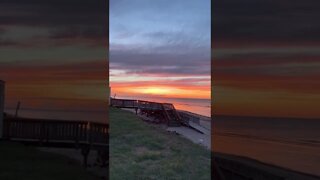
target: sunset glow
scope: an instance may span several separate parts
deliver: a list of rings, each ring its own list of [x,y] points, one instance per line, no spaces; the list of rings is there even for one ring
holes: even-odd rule
[[[125,0],[120,2],[116,0],[110,0],[110,74],[111,96],[122,98],[131,98],[151,100],[155,98],[160,101],[171,102],[173,98],[184,99],[193,99],[189,103],[194,100],[201,99],[211,100],[210,65],[210,1],[206,0],[194,1],[190,0],[164,1],[135,1]],[[179,107],[188,108],[196,112],[195,107],[190,108],[190,104],[184,103],[188,105],[175,104]],[[204,105],[209,109],[210,104]],[[164,10],[163,6],[167,6]]]
[[[177,98],[189,98],[210,99],[210,93],[211,93],[208,87],[199,87],[196,89],[195,87],[175,86],[129,86],[131,85],[124,87],[119,87],[115,86],[112,90],[113,94],[117,94],[116,92],[120,93],[123,96],[129,97],[134,96],[139,97],[143,96],[148,97],[156,97]]]
[[[44,118],[49,118],[46,113],[39,113],[46,110],[50,110],[51,114],[55,114],[59,118],[65,118],[60,111],[68,111],[70,118],[74,118],[76,113],[80,111],[96,111],[103,112],[105,116],[102,120],[106,119],[106,114],[108,95],[108,62],[106,56],[107,49],[106,45],[108,41],[107,36],[107,27],[103,24],[108,21],[106,14],[107,10],[105,1],[96,2],[94,3],[85,1],[73,0],[66,1],[26,2],[13,0],[1,4],[0,9],[3,15],[8,20],[0,22],[0,32],[1,36],[0,49],[0,79],[5,81],[6,85],[5,100],[5,108],[8,113],[12,113],[16,107],[18,102],[21,102],[20,110],[25,113],[28,109],[33,111],[28,114],[42,114]],[[21,116],[26,115],[22,113]]]
[[[178,93],[179,90],[174,88],[168,87],[142,87],[138,88],[132,89],[134,92],[139,93],[145,94],[158,95],[170,95]]]
[[[310,14],[317,11],[317,3],[288,3],[285,5],[281,2],[269,2],[263,3],[254,1],[240,2],[233,0],[227,3],[222,2],[217,2],[212,6],[214,34],[212,34],[212,52],[213,56],[212,63],[213,75],[212,73],[213,87],[213,114],[252,116],[283,117],[308,118],[320,118],[320,113],[319,109],[320,103],[320,83],[319,79],[320,75],[320,48],[317,18],[311,18]],[[314,24],[314,26],[306,27],[305,24]],[[304,4],[306,8],[297,8]],[[239,15],[235,19],[235,12]],[[273,12],[281,12],[280,15]]]

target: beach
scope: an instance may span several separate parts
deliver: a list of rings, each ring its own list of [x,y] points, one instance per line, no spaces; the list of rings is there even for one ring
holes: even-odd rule
[[[320,141],[319,143],[320,134],[317,128],[320,127],[320,121],[311,119],[307,120],[306,119],[274,118],[242,117],[215,116],[213,119],[214,125],[213,148],[214,152],[234,155],[253,159],[264,163],[307,174],[320,177],[319,165],[320,159]]]
[[[220,171],[223,175],[226,180],[232,179],[236,179],[236,180],[240,179],[247,180],[251,179],[268,180],[319,180],[319,177],[312,175],[299,172],[285,168],[274,165],[269,164],[253,159],[247,157],[239,156],[229,154],[225,154],[214,152],[214,156],[216,164],[220,167]]]

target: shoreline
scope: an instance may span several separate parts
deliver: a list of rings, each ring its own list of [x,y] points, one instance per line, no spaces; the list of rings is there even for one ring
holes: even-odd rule
[[[207,116],[199,114],[189,111],[180,109],[176,109],[179,113],[179,111],[187,113],[191,115],[197,116],[203,120],[207,121],[211,121],[211,117],[209,116]]]
[[[223,153],[221,152],[213,152],[213,153],[215,157],[214,158],[218,161],[218,166],[224,166],[219,163],[219,162],[226,161],[230,161],[230,162],[242,164],[244,166],[251,167],[259,170],[264,173],[270,174],[291,180],[297,179],[312,180],[316,180],[320,179],[320,176],[308,173],[306,173],[294,170],[289,168],[283,167],[269,163],[266,163],[249,157],[237,155]]]
[[[211,132],[211,122],[212,122],[210,117],[205,116],[198,114],[188,111],[182,110],[176,110],[179,112],[183,112],[190,115],[190,116],[194,116],[195,118],[199,118],[199,125],[207,130]]]
[[[219,152],[225,154],[233,155],[235,157],[244,157],[252,159],[266,164],[284,168],[285,169],[289,169],[306,174],[318,176],[320,175],[317,169],[319,163],[317,160],[319,150],[319,146],[311,146],[299,143],[291,143],[280,141],[275,141],[272,139],[259,138],[259,139],[243,136],[219,134],[215,134],[213,140],[214,144],[213,148],[214,152]]]

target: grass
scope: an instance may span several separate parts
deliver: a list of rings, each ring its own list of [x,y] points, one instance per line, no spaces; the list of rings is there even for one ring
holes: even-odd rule
[[[190,179],[205,180],[211,179],[210,158],[210,151],[199,145],[195,144],[184,138],[153,126],[142,121],[132,113],[118,109],[110,108],[110,115],[110,178],[111,180],[136,179],[144,179],[148,180],[155,179],[159,180],[164,179],[181,179],[186,180]]]
[[[40,151],[33,147],[30,147],[19,144],[0,141],[0,179],[7,180],[48,180],[68,180],[72,179],[81,180],[85,180],[98,179],[89,173],[82,167],[80,163],[74,161],[66,157],[50,153]]]

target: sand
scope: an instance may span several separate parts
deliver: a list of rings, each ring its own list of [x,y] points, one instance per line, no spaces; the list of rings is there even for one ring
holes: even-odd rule
[[[246,175],[245,176],[249,177],[253,177],[253,179],[261,179],[260,176],[265,178],[262,179],[274,179],[279,178],[289,180],[319,180],[319,177],[295,171],[277,166],[269,164],[249,158],[245,157],[227,154],[225,154],[214,152],[214,154],[215,158],[220,160],[221,161],[229,162],[229,166],[231,161],[233,166],[227,167],[228,169],[232,168],[237,167],[237,172],[243,172],[241,173]],[[222,165],[220,164],[223,163],[218,161],[217,165]],[[236,164],[240,164],[240,168],[238,165]],[[268,178],[265,176],[269,176]]]
[[[255,159],[265,163],[272,164],[290,169],[297,171],[320,176],[319,166],[320,158],[320,147],[315,147],[305,146],[297,144],[291,144],[271,141],[265,140],[240,137],[232,136],[227,136],[215,134],[213,139],[214,145],[214,151],[219,152],[247,157]]]
[[[213,147],[214,152],[218,152],[245,157],[257,160],[261,162],[296,171],[317,176],[320,178],[320,144],[319,140],[320,136],[319,128],[320,124],[320,120],[315,120],[291,118],[277,118],[255,117],[217,116],[213,118],[214,122]]]

